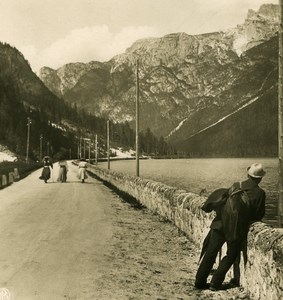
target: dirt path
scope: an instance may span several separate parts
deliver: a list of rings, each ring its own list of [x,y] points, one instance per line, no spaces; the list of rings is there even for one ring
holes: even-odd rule
[[[67,183],[50,182],[46,184],[38,179],[40,171],[35,172],[25,179],[5,189],[0,191],[0,288],[7,288],[11,294],[11,299],[24,300],[42,299],[47,300],[67,299],[71,300],[99,299],[103,300],[122,299],[246,299],[238,288],[214,293],[209,291],[198,291],[193,288],[194,276],[197,267],[198,251],[175,227],[144,209],[126,202],[100,182],[90,177],[85,184],[80,184],[76,178],[76,167],[71,166]],[[54,175],[59,170],[54,167]]]

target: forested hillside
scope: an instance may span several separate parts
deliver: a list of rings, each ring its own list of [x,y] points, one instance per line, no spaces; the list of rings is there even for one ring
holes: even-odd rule
[[[176,146],[187,155],[193,157],[249,157],[253,156],[261,157],[276,156],[278,153],[278,141],[277,137],[278,131],[278,116],[277,85],[266,92],[255,102],[212,127],[180,143]]]
[[[99,145],[102,156],[105,149],[106,129],[107,120],[102,117],[98,117],[91,115],[82,108],[78,109],[75,105],[70,105],[50,92],[36,75],[32,71],[28,63],[20,52],[16,49],[7,44],[0,44],[0,144],[8,146],[13,151],[20,156],[26,156],[27,132],[27,117],[31,118],[30,137],[30,157],[37,160],[39,156],[40,140],[42,134],[43,153],[58,157],[67,153],[76,156],[80,137],[94,139],[95,135],[98,135]],[[116,123],[110,122],[111,142],[111,147],[118,147],[133,148],[135,143],[135,133],[127,123]],[[150,143],[154,143],[154,147],[158,148],[159,140],[151,134],[149,129]],[[162,141],[162,148],[165,146]],[[142,139],[146,141],[146,136]],[[140,150],[145,151],[145,147]]]

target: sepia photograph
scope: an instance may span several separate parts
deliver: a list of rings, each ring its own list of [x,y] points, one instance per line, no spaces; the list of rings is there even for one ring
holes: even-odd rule
[[[12,0],[0,0],[0,300],[283,300],[283,0]]]

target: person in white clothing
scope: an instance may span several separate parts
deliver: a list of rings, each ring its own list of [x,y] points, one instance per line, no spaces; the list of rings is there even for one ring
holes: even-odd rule
[[[66,182],[67,179],[68,165],[67,161],[64,159],[62,159],[58,161],[59,169],[58,177],[57,181],[60,182]]]
[[[81,159],[78,165],[79,168],[78,173],[78,178],[82,181],[80,182],[84,183],[84,180],[88,177],[86,173],[87,165],[87,163],[85,159]]]

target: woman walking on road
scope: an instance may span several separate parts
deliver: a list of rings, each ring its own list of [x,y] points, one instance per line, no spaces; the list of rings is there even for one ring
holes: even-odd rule
[[[43,159],[43,164],[44,164],[41,176],[38,178],[44,180],[45,183],[47,183],[47,180],[50,179],[50,173],[51,175],[50,166],[53,170],[53,166],[51,158],[49,156],[45,156]]]
[[[79,169],[78,174],[78,178],[80,179],[83,184],[84,182],[84,180],[88,177],[86,173],[87,163],[85,159],[81,159],[78,165]]]
[[[67,161],[63,158],[58,161],[59,168],[59,172],[57,180],[59,182],[66,182],[67,179],[68,165]]]

